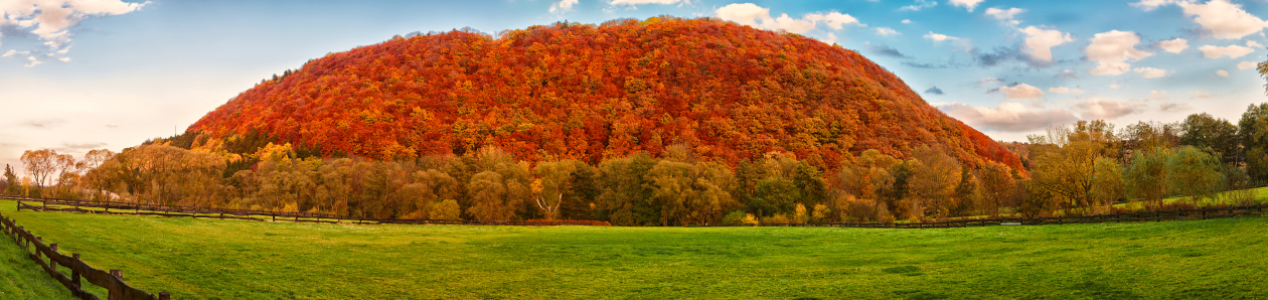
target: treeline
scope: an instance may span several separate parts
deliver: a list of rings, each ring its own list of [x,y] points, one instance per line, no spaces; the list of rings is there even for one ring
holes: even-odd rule
[[[29,151],[22,157],[29,177],[19,180],[9,167],[0,183],[9,194],[259,210],[323,212],[374,219],[463,219],[486,220],[573,219],[608,221],[615,225],[677,225],[763,223],[928,221],[960,217],[1074,215],[1105,213],[1132,208],[1161,209],[1179,205],[1242,204],[1256,200],[1248,189],[1268,179],[1268,161],[1263,150],[1268,141],[1268,103],[1250,107],[1237,126],[1206,114],[1191,115],[1182,122],[1168,124],[1140,122],[1118,130],[1102,120],[1049,129],[1046,135],[1035,135],[1021,148],[1029,174],[992,162],[977,168],[966,167],[937,145],[916,147],[908,158],[896,158],[871,149],[849,157],[832,175],[788,153],[772,152],[731,166],[699,157],[690,145],[672,145],[656,155],[642,153],[602,161],[596,165],[568,159],[545,159],[531,165],[493,146],[460,155],[426,156],[408,160],[380,161],[361,158],[302,157],[289,145],[266,144],[249,155],[189,150],[162,143],[147,144],[115,153],[95,149],[82,162],[50,150]],[[231,165],[254,162],[242,170],[227,172]],[[1184,197],[1185,202],[1162,203],[1168,197]]]

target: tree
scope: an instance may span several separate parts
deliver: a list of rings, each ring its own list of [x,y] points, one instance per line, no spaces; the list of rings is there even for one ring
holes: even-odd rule
[[[1127,185],[1128,194],[1133,198],[1143,201],[1148,207],[1155,208],[1161,206],[1163,200],[1171,190],[1169,186],[1173,181],[1168,179],[1168,165],[1174,152],[1170,149],[1157,148],[1146,151],[1142,151],[1136,155],[1124,174],[1125,181]]]
[[[1186,197],[1195,204],[1202,198],[1208,198],[1219,192],[1224,179],[1221,173],[1221,165],[1216,157],[1191,146],[1176,148],[1167,163],[1169,173],[1168,180],[1172,195],[1182,196]]]
[[[558,216],[559,210],[564,201],[564,195],[571,191],[571,184],[574,180],[573,175],[577,170],[577,161],[571,160],[562,160],[558,161],[550,161],[540,162],[533,168],[533,172],[538,178],[533,183],[534,204],[541,210],[548,220],[553,220]]]
[[[1250,105],[1239,121],[1238,139],[1245,150],[1245,162],[1248,174],[1257,186],[1268,180],[1268,103],[1262,103],[1257,105]],[[1262,75],[1268,65],[1260,63],[1260,70]]]
[[[1180,145],[1192,146],[1216,154],[1220,161],[1226,164],[1237,162],[1239,146],[1237,136],[1238,128],[1227,120],[1222,118],[1216,118],[1206,113],[1189,115],[1180,125],[1181,134],[1180,139]]]
[[[646,200],[652,197],[651,184],[647,180],[646,175],[659,161],[644,154],[637,154],[633,156],[602,161],[598,168],[598,178],[596,182],[600,192],[597,202],[602,215],[606,215],[612,224],[625,226],[634,225],[654,225],[659,223],[661,210],[653,206]]]
[[[1142,121],[1135,124],[1130,125],[1124,128],[1119,134],[1125,145],[1126,150],[1130,150],[1134,152],[1141,151],[1148,151],[1157,148],[1171,148],[1176,146],[1181,140],[1180,134],[1182,126],[1174,123],[1168,124],[1153,122],[1146,122]]]
[[[1062,145],[1035,146],[1030,149],[1033,164],[1031,172],[1032,178],[1031,184],[1048,193],[1069,213],[1088,213],[1093,205],[1109,203],[1115,200],[1104,198],[1114,196],[1120,187],[1117,182],[1106,176],[1108,170],[1119,168],[1113,159],[1103,159],[1104,143],[1085,140],[1079,140]],[[1028,195],[1035,195],[1035,192],[1028,192]]]
[[[429,218],[435,220],[458,220],[460,217],[460,208],[458,202],[452,199],[448,199],[435,203],[430,210]]]
[[[958,205],[955,191],[960,184],[962,176],[962,168],[957,161],[936,148],[922,146],[912,151],[914,158],[910,159],[912,174],[907,183],[909,193],[908,197],[920,204],[918,212],[909,212],[909,216],[916,217],[921,215],[930,214],[940,218],[946,218]]]
[[[83,163],[83,167],[86,171],[84,175],[84,183],[89,188],[95,191],[93,198],[105,197],[104,192],[108,188],[109,182],[103,172],[94,172],[107,162],[112,160],[117,154],[105,149],[98,149],[96,150],[90,150],[85,156]]]
[[[24,164],[25,171],[32,177],[35,187],[42,198],[44,195],[43,189],[49,182],[50,176],[57,171],[57,155],[56,151],[49,149],[41,150],[28,150],[24,152],[20,159]]]
[[[667,160],[662,160],[647,173],[647,180],[651,186],[652,202],[660,208],[660,222],[663,227],[672,224],[688,225],[693,224],[715,224],[720,221],[721,214],[734,205],[731,191],[734,185],[734,177],[729,168],[724,165],[713,163],[690,163]]]
[[[473,176],[468,186],[473,204],[467,211],[477,220],[485,221],[496,220],[500,221],[510,219],[514,214],[514,207],[505,201],[505,195],[507,190],[503,182],[503,177],[499,173],[492,171],[484,171]]]
[[[994,162],[988,162],[982,169],[978,171],[978,177],[981,183],[984,203],[983,209],[985,213],[994,216],[999,216],[1002,208],[1014,206],[1013,200],[1016,196],[1016,179],[1010,174],[1010,170],[1007,166]]]
[[[56,176],[58,189],[57,190],[57,197],[64,198],[71,198],[75,197],[72,193],[72,189],[78,182],[79,174],[84,167],[83,163],[77,161],[71,154],[59,154],[54,157],[55,168],[57,169]]]
[[[10,195],[16,195],[21,194],[21,183],[10,165],[6,164],[4,174],[5,181],[7,182],[7,186],[3,192]]]

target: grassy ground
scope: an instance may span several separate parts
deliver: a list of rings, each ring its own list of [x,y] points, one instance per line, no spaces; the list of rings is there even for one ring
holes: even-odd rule
[[[126,282],[151,292],[168,291],[177,299],[769,299],[1166,299],[1171,298],[1268,299],[1268,256],[1268,219],[1257,218],[1178,222],[905,230],[833,228],[658,228],[329,225],[27,212],[13,212],[14,202],[0,200],[0,211],[70,252],[82,252],[84,259],[99,269],[123,269]]]
[[[1173,203],[1177,202],[1193,204],[1201,206],[1230,205],[1238,205],[1226,197],[1219,196],[1214,198],[1200,199],[1198,203],[1194,203],[1187,197],[1172,197],[1163,199],[1163,203]],[[1268,202],[1268,187],[1252,188],[1251,190],[1253,199],[1258,202]],[[1140,202],[1130,202],[1115,204],[1114,207],[1133,209],[1144,209],[1144,204]]]
[[[0,239],[0,299],[75,299],[70,292],[53,279],[38,265],[26,256],[28,252],[23,251],[13,240],[0,232],[0,236],[6,239]]]

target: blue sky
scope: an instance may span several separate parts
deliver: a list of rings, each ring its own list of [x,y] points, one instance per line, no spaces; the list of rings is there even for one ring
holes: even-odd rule
[[[443,31],[468,27],[490,33],[565,20],[592,24],[618,18],[644,18],[664,14],[686,17],[715,17],[760,28],[793,32],[858,51],[899,76],[930,103],[999,140],[1020,140],[1049,126],[1085,119],[1106,119],[1121,126],[1143,120],[1172,122],[1201,111],[1235,121],[1250,103],[1265,102],[1264,85],[1253,65],[1263,60],[1268,0],[1007,1],[999,0],[873,0],[797,1],[617,0],[365,1],[0,0],[0,163],[15,164],[24,149],[51,148],[78,156],[95,147],[118,151],[152,137],[169,136],[266,77],[301,66],[307,60],[413,32]]]

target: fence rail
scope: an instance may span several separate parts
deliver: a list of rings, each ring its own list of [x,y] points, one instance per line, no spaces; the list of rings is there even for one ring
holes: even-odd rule
[[[263,221],[286,221],[302,223],[359,224],[417,224],[472,225],[548,226],[561,225],[589,225],[608,226],[607,222],[582,220],[538,220],[516,221],[462,220],[416,219],[369,219],[321,213],[280,212],[183,206],[171,206],[130,203],[64,199],[13,197],[2,197],[18,201],[18,210],[73,212],[99,214],[134,215]],[[1268,209],[1268,203],[1260,203],[1255,205],[1206,207],[1201,208],[1163,211],[1144,211],[1096,215],[1025,218],[1007,217],[967,219],[933,222],[897,223],[860,222],[767,224],[751,225],[693,225],[690,227],[777,226],[884,228],[944,228],[1013,225],[1048,225],[1119,222],[1153,222],[1177,220],[1199,220],[1236,217],[1263,216]],[[83,208],[101,208],[105,210],[87,210]]]
[[[108,272],[93,268],[82,261],[79,253],[73,253],[70,257],[59,253],[57,243],[46,244],[41,237],[36,236],[22,226],[18,226],[15,221],[0,214],[0,229],[12,240],[29,253],[33,247],[35,252],[29,254],[29,258],[35,261],[52,277],[71,291],[75,297],[85,300],[100,300],[97,296],[82,289],[84,280],[90,284],[102,287],[108,291],[108,300],[170,300],[170,295],[165,292],[155,295],[128,285],[122,281],[122,271],[113,269]],[[70,272],[70,277],[58,270],[60,265]]]
[[[428,224],[451,225],[496,225],[529,226],[585,225],[594,226],[608,226],[608,222],[585,220],[537,220],[515,221],[442,219],[371,219],[324,213],[290,212],[282,212],[185,206],[140,204],[134,203],[67,199],[0,196],[0,199],[16,200],[18,211],[25,209],[39,211],[74,212],[96,214],[123,215],[134,215],[215,219],[230,219],[256,221],[285,221],[301,223],[358,224]],[[83,208],[99,208],[104,210],[89,210]]]

